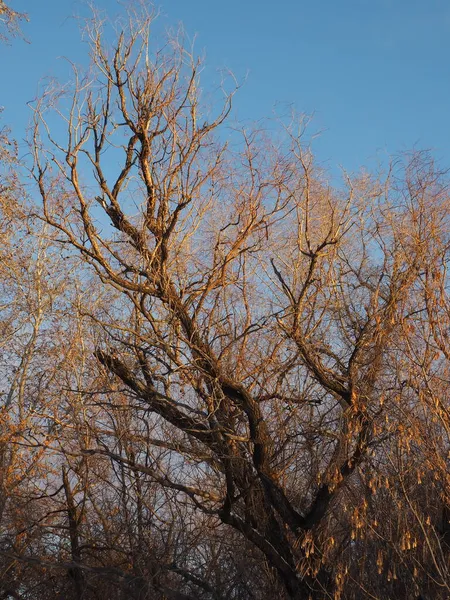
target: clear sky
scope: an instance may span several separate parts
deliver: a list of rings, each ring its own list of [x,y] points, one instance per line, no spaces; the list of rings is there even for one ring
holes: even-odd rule
[[[298,111],[315,114],[310,132],[322,132],[315,145],[319,159],[333,170],[339,165],[351,170],[413,147],[431,149],[444,166],[450,167],[450,1],[445,0],[229,0],[166,0],[160,5],[163,16],[161,24],[168,27],[182,21],[190,36],[197,35],[195,48],[205,54],[210,76],[215,68],[228,67],[241,79],[247,74],[246,82],[238,94],[235,105],[240,119],[255,119],[271,115],[276,104],[292,104]],[[68,73],[59,57],[64,56],[80,62],[87,49],[82,46],[76,21],[67,17],[85,11],[81,2],[72,0],[10,0],[11,7],[28,13],[31,22],[23,27],[30,44],[16,40],[9,46],[0,45],[0,102],[5,108],[3,121],[11,123],[16,129],[24,126],[30,115],[25,102],[34,99],[40,77]],[[98,0],[95,4],[113,13],[121,8],[115,0]]]

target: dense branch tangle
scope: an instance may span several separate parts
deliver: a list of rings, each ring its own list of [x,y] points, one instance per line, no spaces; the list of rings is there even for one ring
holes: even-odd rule
[[[148,465],[149,440],[138,450],[119,452],[103,424],[95,426],[78,455],[107,457],[124,471],[147,476],[157,485],[185,496],[193,510],[233,528],[263,555],[291,598],[337,596],[347,571],[329,568],[339,552],[326,524],[343,517],[343,499],[356,472],[363,490],[371,462],[383,462],[382,446],[397,427],[386,420],[386,411],[406,394],[409,375],[399,357],[406,346],[400,340],[413,293],[417,293],[426,258],[423,246],[407,237],[416,209],[389,189],[365,178],[350,183],[342,193],[330,188],[302,141],[302,132],[293,120],[281,142],[273,143],[263,131],[228,131],[222,127],[231,110],[232,93],[224,93],[221,111],[212,117],[202,104],[198,78],[200,63],[183,47],[181,38],[171,39],[159,52],[150,49],[150,16],[122,30],[112,51],[102,40],[102,27],[97,20],[88,28],[94,69],[84,77],[74,68],[75,90],[72,99],[49,90],[35,106],[33,174],[43,201],[41,217],[56,230],[62,246],[77,250],[98,276],[97,282],[111,288],[110,305],[83,308],[100,332],[94,355],[112,377],[125,386],[132,406],[139,405],[149,421],[172,439],[165,444],[170,456]],[[52,131],[46,116],[53,109],[62,116],[67,129],[64,144]],[[73,498],[68,478],[64,471],[65,494]],[[73,532],[78,560],[80,556],[78,532]],[[340,543],[345,549],[349,534],[341,534]],[[76,570],[78,587],[82,585],[82,573]],[[436,576],[445,585],[442,570]]]

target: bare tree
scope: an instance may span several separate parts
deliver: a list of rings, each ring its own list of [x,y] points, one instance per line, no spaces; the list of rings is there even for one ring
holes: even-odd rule
[[[36,103],[30,148],[33,159],[31,174],[43,202],[38,206],[18,203],[5,184],[2,193],[3,216],[29,225],[31,239],[26,257],[8,250],[8,237],[2,260],[3,339],[12,340],[2,358],[9,388],[2,406],[1,455],[6,509],[0,542],[6,597],[129,598],[220,599],[449,597],[448,378],[448,290],[449,206],[446,177],[424,153],[394,162],[385,174],[346,176],[340,189],[331,186],[307,144],[304,122],[294,116],[275,136],[260,128],[226,128],[236,82],[229,78],[207,96],[199,84],[200,65],[178,31],[157,48],[150,33],[153,15],[129,11],[129,20],[115,23],[117,42],[111,47],[108,21],[95,18],[87,27],[93,65],[85,75],[74,67],[72,90],[49,88]],[[15,509],[7,496],[16,490]]]

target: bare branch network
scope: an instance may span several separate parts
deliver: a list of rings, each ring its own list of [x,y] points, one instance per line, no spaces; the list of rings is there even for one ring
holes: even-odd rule
[[[2,133],[0,200],[1,403],[0,408],[0,599],[212,600],[450,598],[449,457],[450,298],[448,277],[450,202],[447,177],[424,152],[393,161],[387,172],[344,176],[342,187],[332,186],[314,158],[300,117],[279,121],[276,135],[262,128],[230,126],[236,82],[230,77],[208,96],[200,86],[201,61],[185,46],[182,31],[155,46],[152,14],[135,10],[115,26],[116,40],[112,46],[109,22],[96,15],[86,28],[92,64],[86,73],[74,65],[71,84],[48,87],[34,105],[28,161],[19,162],[7,130]],[[0,14],[10,27],[19,16],[0,2]]]

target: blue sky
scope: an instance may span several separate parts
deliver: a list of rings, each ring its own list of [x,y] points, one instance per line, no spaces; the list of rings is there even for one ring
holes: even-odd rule
[[[300,112],[315,113],[310,132],[322,132],[314,144],[319,160],[333,171],[340,165],[352,171],[413,147],[431,149],[444,166],[450,166],[450,2],[443,0],[298,0],[230,0],[223,2],[212,0],[169,0],[160,4],[162,15],[160,25],[169,27],[182,21],[190,37],[196,35],[196,50],[206,55],[205,88],[214,77],[216,68],[229,67],[245,83],[238,94],[235,105],[238,116],[245,121],[271,116],[275,106],[291,104]],[[25,103],[35,97],[39,80],[43,76],[65,76],[67,68],[59,57],[65,56],[80,63],[86,56],[86,47],[81,44],[76,20],[67,17],[87,10],[81,2],[72,0],[10,0],[12,8],[29,13],[30,23],[23,27],[30,44],[16,40],[9,46],[0,46],[0,68],[3,82],[0,88],[0,104],[5,107],[4,120],[14,127],[17,135],[31,116]],[[96,4],[114,14],[120,7],[115,0],[98,0]]]

